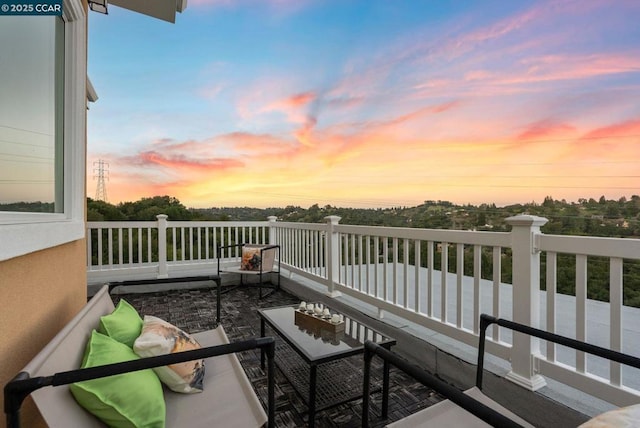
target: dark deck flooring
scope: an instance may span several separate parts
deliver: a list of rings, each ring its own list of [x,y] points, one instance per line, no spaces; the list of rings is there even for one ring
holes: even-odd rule
[[[162,318],[188,332],[193,333],[215,327],[215,289],[192,289],[168,291],[155,293],[114,295],[114,300],[125,299],[135,307],[141,315],[152,315]],[[231,341],[260,336],[260,321],[256,309],[299,303],[299,298],[280,290],[262,299],[258,299],[258,290],[254,288],[239,288],[224,294],[222,298],[222,324]],[[370,423],[372,427],[380,427],[442,400],[441,396],[417,383],[392,367],[390,376],[389,417],[385,420],[380,419],[381,392],[375,393],[371,396]],[[278,368],[275,373],[276,385],[276,427],[301,427],[307,425],[307,408],[305,403]],[[362,423],[361,415],[362,405],[361,398],[316,413],[316,427],[359,427]],[[237,354],[243,367],[264,405],[266,401],[266,374],[260,367],[260,359],[259,350]],[[362,370],[362,356],[354,362],[355,370]],[[374,370],[381,368],[381,363],[374,358]],[[341,373],[335,373],[334,376],[341,376]]]

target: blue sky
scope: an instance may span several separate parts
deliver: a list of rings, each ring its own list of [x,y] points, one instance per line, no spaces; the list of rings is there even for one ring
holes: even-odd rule
[[[112,203],[162,194],[173,195],[189,206],[271,206],[325,204],[368,207],[418,204],[432,198],[462,203],[542,201],[545,196],[570,200],[586,197],[617,198],[639,193],[640,131],[640,2],[631,0],[609,1],[324,1],[314,0],[191,1],[174,25],[111,6],[108,15],[89,14],[89,74],[100,98],[89,110],[89,169],[98,158],[109,162],[108,197]]]

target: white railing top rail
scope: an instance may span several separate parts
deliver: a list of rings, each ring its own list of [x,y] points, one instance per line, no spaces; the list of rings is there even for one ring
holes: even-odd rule
[[[537,236],[537,249],[541,251],[547,251],[561,253],[576,254],[590,256],[597,256],[615,258],[640,259],[640,239],[624,238],[614,238],[585,236],[551,235],[541,234]]]
[[[111,229],[126,228],[149,227],[157,227],[157,221],[90,221],[86,223],[87,229]]]
[[[269,225],[269,221],[172,221],[168,222],[168,227],[225,227],[223,228],[232,227],[265,227]]]
[[[334,231],[339,233],[394,238],[409,239],[478,245],[509,247],[511,246],[511,241],[510,234],[506,232],[469,231],[440,229],[430,229],[377,226],[349,225],[337,224],[334,227]],[[274,223],[272,227],[305,230],[327,231],[328,224],[283,222]]]
[[[288,222],[273,222],[275,223],[270,223],[273,227],[277,228],[288,229],[306,230],[323,231],[327,231],[327,224],[321,223],[310,223]]]
[[[267,221],[208,221],[205,220],[201,221],[168,221],[168,227],[188,227],[192,228],[199,227],[262,227],[268,226],[271,223]],[[158,222],[156,221],[91,221],[87,222],[87,229],[106,228],[114,229],[119,228],[152,227],[157,226]]]

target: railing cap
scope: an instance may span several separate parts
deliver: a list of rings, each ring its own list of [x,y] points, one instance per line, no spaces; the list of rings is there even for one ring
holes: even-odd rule
[[[533,215],[518,215],[516,216],[509,217],[505,219],[506,223],[512,226],[521,226],[536,227],[540,227],[544,225],[548,222],[548,219],[546,218]]]
[[[329,216],[324,217],[324,218],[327,223],[334,224],[338,224],[341,219],[341,217],[340,216],[331,215]]]

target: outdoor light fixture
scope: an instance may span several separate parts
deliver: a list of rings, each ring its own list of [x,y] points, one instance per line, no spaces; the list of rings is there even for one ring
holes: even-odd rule
[[[89,8],[93,11],[95,11],[104,14],[108,14],[108,5],[107,0],[89,0]]]

